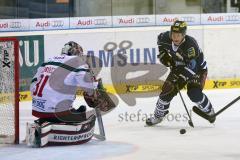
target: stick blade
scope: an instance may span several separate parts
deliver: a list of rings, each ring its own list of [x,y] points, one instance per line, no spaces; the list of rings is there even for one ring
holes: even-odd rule
[[[200,110],[198,107],[194,106],[193,108],[193,112],[194,112],[201,117],[207,120],[211,123],[214,123],[216,119],[216,118],[215,114],[211,116]]]
[[[191,127],[194,128],[193,122],[190,120],[188,122]]]

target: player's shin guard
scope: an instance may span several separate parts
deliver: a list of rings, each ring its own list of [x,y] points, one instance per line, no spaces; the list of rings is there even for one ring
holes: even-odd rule
[[[163,100],[159,98],[156,104],[156,107],[154,113],[154,117],[159,118],[163,118],[167,113],[168,115],[169,102],[163,101]]]
[[[154,116],[147,119],[146,122],[147,125],[150,126],[157,124],[161,122],[162,122],[163,119],[166,114],[168,114],[169,110],[168,112],[169,104],[171,103],[161,100],[163,99],[159,98],[156,104],[156,107],[154,112]]]
[[[211,103],[207,97],[207,96],[203,94],[203,97],[201,101],[197,102],[196,103],[199,109],[200,109],[204,112],[210,114],[214,114],[214,111]]]

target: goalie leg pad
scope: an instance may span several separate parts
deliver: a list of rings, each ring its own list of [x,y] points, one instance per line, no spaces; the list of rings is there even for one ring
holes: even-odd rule
[[[47,122],[40,125],[36,123],[28,124],[27,125],[27,132],[26,141],[28,146],[33,147],[41,147],[55,145],[67,145],[82,144],[88,142],[93,137],[94,133],[94,129],[96,117],[97,116],[93,115],[90,117],[85,121],[80,123],[51,123]]]

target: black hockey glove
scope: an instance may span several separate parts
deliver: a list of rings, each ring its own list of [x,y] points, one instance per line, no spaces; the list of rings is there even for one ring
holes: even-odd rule
[[[192,87],[199,87],[203,89],[205,84],[205,81],[207,77],[207,72],[202,72],[204,73],[200,73],[193,76],[188,82],[188,84]]]
[[[198,74],[195,75],[187,82],[192,83],[199,84],[199,86],[201,82],[200,77],[200,75],[196,75]]]
[[[186,79],[187,78],[182,75],[179,75],[173,74],[173,79],[171,81],[175,84],[182,84],[187,82]]]
[[[187,82],[189,82],[190,79],[193,79],[193,77],[195,74],[195,72],[194,72],[190,69],[186,67],[183,65],[181,66],[173,67],[171,70],[172,73],[176,75],[182,79]]]
[[[157,56],[162,64],[166,66],[167,67],[174,66],[174,62],[172,57],[170,53],[165,49],[161,49],[160,51],[159,49],[159,55]]]

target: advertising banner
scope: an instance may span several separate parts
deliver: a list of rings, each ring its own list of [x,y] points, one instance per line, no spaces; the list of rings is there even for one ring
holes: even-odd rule
[[[160,31],[141,31],[141,33],[136,31],[131,32],[121,31],[116,32],[98,32],[86,33],[60,34],[62,35],[57,34],[45,35],[45,60],[53,56],[60,54],[63,46],[69,41],[74,41],[80,44],[83,48],[85,55],[90,55],[92,59],[92,65],[94,69],[99,71],[99,76],[103,78],[104,83],[108,84],[124,82],[127,77],[133,79],[127,75],[131,70],[136,72],[135,73],[137,77],[138,75],[137,71],[142,72],[153,69],[147,77],[137,79],[139,82],[144,81],[154,81],[158,78],[149,76],[153,72],[161,72],[159,71],[155,71],[155,66],[160,63],[157,59],[157,49],[156,40],[157,36]],[[165,66],[162,70],[162,72],[166,70]],[[53,41],[55,45],[51,45]],[[151,75],[157,75],[156,73]]]
[[[33,30],[54,30],[69,29],[69,18],[46,18],[42,19],[30,19],[29,25],[30,23],[30,28],[28,29]]]
[[[130,27],[137,26],[135,27],[156,26],[167,26],[171,25],[174,21],[179,20],[186,21],[188,25],[212,25],[235,24],[240,24],[240,13],[211,13],[207,14],[172,14],[150,15],[135,15],[113,16],[108,16],[86,17],[76,17],[54,18],[30,19],[0,19],[0,32],[13,31],[34,31],[55,30],[78,29],[99,28]]]
[[[70,20],[70,29],[74,29],[87,28],[99,28],[112,27],[112,17],[110,16],[104,16],[100,17],[71,17]]]
[[[113,26],[116,27],[121,27],[138,26],[154,26],[155,24],[155,15],[129,15],[127,16],[113,16]]]
[[[16,37],[19,41],[19,54],[20,74],[20,91],[25,91],[29,90],[29,88],[32,78],[35,74],[37,69],[44,61],[44,36],[42,35],[37,35],[33,36],[22,36]]]
[[[197,25],[201,24],[201,15],[199,14],[173,14],[169,15],[156,15],[156,25],[163,26],[167,26],[172,25],[174,21],[179,20],[184,21],[189,25]]]
[[[219,14],[219,13],[217,14],[202,14],[201,17],[201,24],[210,24],[214,25],[219,24],[240,24],[240,13],[223,13]]]
[[[28,19],[4,19],[0,20],[0,32],[9,31],[25,31],[29,30],[29,23]]]

